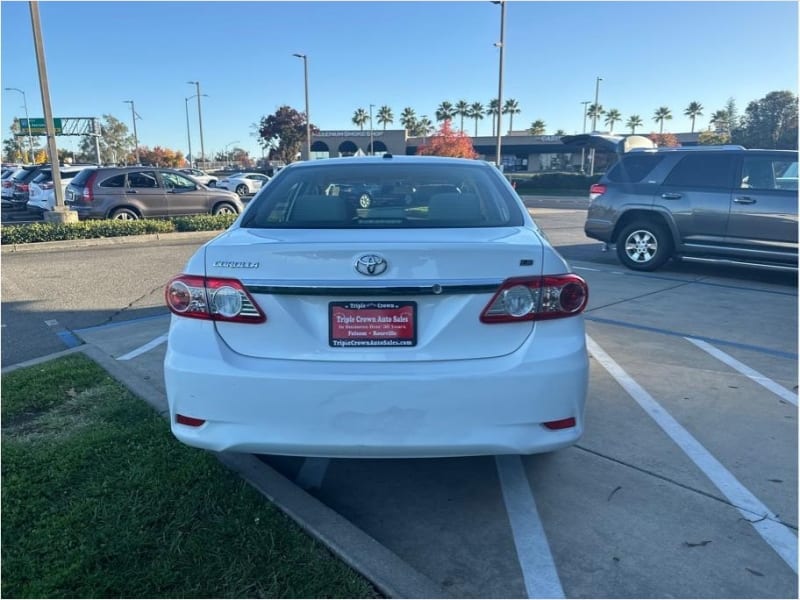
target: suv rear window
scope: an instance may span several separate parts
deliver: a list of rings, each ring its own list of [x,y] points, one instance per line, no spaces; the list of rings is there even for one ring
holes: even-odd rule
[[[76,176],[71,180],[71,185],[78,187],[84,186],[88,180],[92,173],[96,172],[95,169],[88,168],[83,170]]]
[[[625,156],[619,161],[616,166],[612,168],[607,177],[609,181],[623,183],[637,183],[642,181],[664,158],[664,154],[653,154],[638,153]]]
[[[346,165],[331,164],[287,170],[277,177],[253,200],[240,226],[259,228],[322,229],[431,228],[453,228],[521,226],[524,222],[519,206],[498,177],[488,167],[451,164],[397,164]]]

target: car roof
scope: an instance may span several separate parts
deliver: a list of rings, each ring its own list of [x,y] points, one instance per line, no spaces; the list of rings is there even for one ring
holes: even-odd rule
[[[401,155],[386,155],[382,157],[343,157],[294,162],[283,168],[312,168],[316,166],[329,166],[338,164],[345,165],[403,164],[410,165],[437,164],[491,166],[493,164],[486,161],[473,159],[433,156]]]

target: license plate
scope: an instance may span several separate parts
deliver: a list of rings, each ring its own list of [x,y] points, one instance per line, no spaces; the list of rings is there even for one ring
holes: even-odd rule
[[[329,302],[329,346],[334,347],[411,347],[417,344],[417,303],[412,301],[353,301],[349,302]]]

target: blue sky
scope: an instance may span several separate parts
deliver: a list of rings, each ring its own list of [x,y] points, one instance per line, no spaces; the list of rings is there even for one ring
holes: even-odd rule
[[[303,63],[291,53],[308,54],[311,122],[323,129],[353,129],[352,114],[359,107],[390,105],[398,129],[401,110],[407,105],[432,118],[442,100],[488,103],[497,93],[500,8],[485,0],[470,2],[40,2],[40,10],[54,116],[98,116],[109,113],[131,125],[130,107],[122,102],[132,98],[142,119],[136,123],[141,144],[187,150],[184,98],[195,93],[187,81],[200,80],[203,94],[203,125],[206,153],[219,151],[230,142],[261,155],[250,125],[283,104],[304,110]],[[644,131],[657,131],[652,114],[660,106],[668,106],[673,114],[664,131],[690,131],[690,121],[682,114],[691,100],[705,106],[696,128],[706,128],[710,115],[733,97],[742,113],[748,103],[776,90],[798,91],[798,4],[794,2],[512,2],[507,2],[504,98],[516,98],[523,112],[514,117],[514,129],[525,129],[536,119],[545,121],[548,133],[581,131],[583,102],[594,98],[596,76],[601,76],[600,104],[629,116],[637,113],[645,123]],[[43,116],[27,2],[5,1],[0,5],[2,86],[25,89],[31,117]],[[14,116],[24,116],[21,94],[2,91],[2,130],[6,138]],[[196,103],[189,104],[193,149],[199,149]],[[479,122],[479,135],[491,135],[491,117]],[[59,137],[59,147],[76,148],[78,138]]]

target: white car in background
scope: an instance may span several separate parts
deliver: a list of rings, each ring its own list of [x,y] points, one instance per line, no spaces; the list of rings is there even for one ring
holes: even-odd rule
[[[30,211],[39,212],[52,211],[55,203],[54,183],[52,179],[52,169],[47,169],[42,171],[33,179],[29,185],[29,198],[26,206]],[[80,165],[76,166],[64,166],[60,168],[61,185],[64,199],[66,196],[66,189],[70,182],[77,174],[86,169],[94,169],[94,166]]]
[[[259,173],[243,172],[241,173],[235,173],[217,182],[217,187],[236,192],[239,196],[252,195],[259,191],[270,179],[268,176]]]
[[[182,173],[187,174],[195,180],[209,187],[215,187],[217,183],[218,178],[209,174],[202,170],[193,168],[182,168],[177,170]]]

